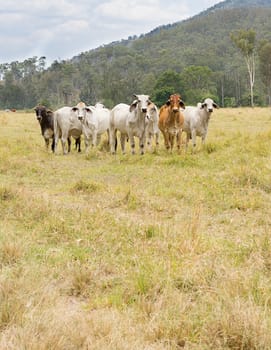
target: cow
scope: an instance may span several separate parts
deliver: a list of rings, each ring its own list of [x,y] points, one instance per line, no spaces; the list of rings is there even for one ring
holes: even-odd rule
[[[147,119],[146,134],[148,148],[150,151],[152,143],[152,138],[155,138],[155,143],[157,148],[159,145],[159,129],[158,125],[159,113],[157,106],[153,103],[150,103],[147,108],[147,116],[146,114]]]
[[[146,133],[147,125],[148,123],[146,115],[147,115],[147,108],[151,103],[149,95],[138,95],[134,94],[135,99],[136,98],[130,106],[127,121],[127,125],[128,137],[130,141],[131,151],[132,154],[135,154],[135,143],[134,136],[138,137],[139,139],[140,154],[143,155],[145,151]]]
[[[125,153],[125,140],[130,139],[131,153],[135,155],[135,143],[134,136],[138,137],[139,139],[140,154],[144,154],[145,143],[146,141],[147,113],[147,106],[151,103],[149,95],[140,95],[134,95],[135,99],[130,106],[126,104],[122,103],[115,106],[112,110],[110,116],[110,145],[111,153],[115,155],[117,143],[117,132],[119,129],[121,136],[121,144],[122,152]]]
[[[86,152],[88,152],[89,146],[91,141],[92,147],[96,146],[100,143],[101,137],[103,133],[107,132],[108,138],[109,143],[109,121],[110,113],[109,109],[105,108],[101,103],[98,103],[94,106],[86,106],[84,115],[79,115],[78,118],[82,124],[82,128],[84,136],[86,148]]]
[[[78,118],[80,116],[84,116],[85,112],[85,103],[79,102],[76,106],[72,107],[65,106],[59,109],[54,112],[54,124],[55,146],[55,151],[57,150],[57,146],[59,138],[61,139],[63,154],[67,154],[70,150],[70,142],[69,140],[71,136],[76,140],[76,145],[79,153],[81,150],[81,143],[82,125]],[[66,142],[68,142],[68,149],[67,151]]]
[[[53,112],[51,110],[47,108],[43,105],[37,105],[34,109],[38,121],[40,125],[41,131],[41,133],[45,141],[46,148],[49,149],[50,139],[52,140],[51,147],[52,152],[54,152],[55,148],[54,131]]]
[[[184,117],[182,109],[185,109],[185,105],[181,98],[180,94],[171,94],[167,102],[160,108],[159,115],[159,121],[158,126],[163,135],[164,139],[165,146],[167,150],[171,149],[172,152],[174,143],[176,137],[178,151],[181,146],[181,138],[182,130],[184,122]]]
[[[190,139],[192,139],[193,151],[195,150],[196,144],[196,136],[201,137],[203,146],[205,142],[208,130],[209,120],[214,108],[220,108],[211,98],[206,98],[202,103],[198,103],[197,106],[187,106],[183,113],[184,113],[184,123],[183,130],[186,134],[186,149],[188,148],[188,144]]]
[[[121,132],[120,133],[120,135],[121,149],[123,154],[125,154],[125,143],[128,138],[127,123],[127,119],[129,111],[130,106],[127,104],[123,103],[119,103],[111,110],[110,115],[109,125],[110,145],[110,150],[112,154],[115,154],[117,150],[117,131]]]

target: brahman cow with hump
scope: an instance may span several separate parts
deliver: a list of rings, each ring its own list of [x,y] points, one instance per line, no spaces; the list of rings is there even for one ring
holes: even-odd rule
[[[40,125],[42,135],[45,141],[46,148],[48,149],[49,147],[50,139],[52,139],[51,149],[53,153],[55,148],[54,135],[54,130],[53,113],[51,110],[42,105],[38,105],[34,108],[36,115],[37,119]]]
[[[196,136],[200,136],[202,139],[202,144],[204,145],[208,130],[208,126],[210,118],[214,108],[219,108],[217,104],[210,98],[206,98],[202,103],[198,103],[197,106],[187,106],[184,112],[184,123],[183,130],[186,134],[186,149],[187,149],[189,141],[192,137],[193,151],[196,146]]]
[[[151,102],[148,95],[134,95],[135,99],[136,98],[130,106],[126,104],[122,103],[115,106],[112,110],[110,116],[110,142],[111,152],[113,155],[116,151],[117,143],[117,131],[119,131],[121,135],[121,144],[122,152],[125,153],[125,142],[128,138],[130,141],[131,149],[131,153],[135,155],[135,142],[134,138],[135,136],[139,138],[140,153],[144,155],[144,151],[146,139],[146,130],[148,121],[147,116],[147,110],[148,106]]]
[[[181,96],[178,94],[172,94],[169,98],[167,102],[160,108],[159,115],[159,121],[158,125],[163,135],[166,149],[173,149],[175,137],[177,141],[177,148],[180,149],[181,145],[181,137],[184,120],[184,116],[181,109],[185,109],[184,103],[181,99]]]
[[[85,103],[79,102],[76,106],[72,107],[68,107],[66,106],[59,109],[54,112],[54,124],[55,146],[55,151],[56,151],[59,138],[61,139],[63,154],[67,154],[70,149],[70,137],[72,136],[76,141],[76,146],[78,146],[78,152],[82,151],[80,146],[81,144],[82,125],[78,118],[80,116],[84,117],[85,111]],[[68,149],[67,151],[66,142],[68,142]]]
[[[105,108],[103,104],[98,103],[94,106],[85,106],[85,115],[79,115],[78,118],[81,122],[85,141],[86,149],[87,153],[89,148],[90,142],[93,146],[97,146],[100,143],[101,137],[103,133],[107,132],[108,138],[109,143],[109,121],[110,113],[109,109]]]

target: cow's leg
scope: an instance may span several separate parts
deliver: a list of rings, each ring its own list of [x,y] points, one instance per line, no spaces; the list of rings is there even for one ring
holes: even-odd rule
[[[85,149],[85,153],[88,153],[89,149],[90,142],[89,137],[89,136],[85,134],[84,137]]]
[[[202,145],[205,146],[206,136],[207,136],[207,132],[203,132],[205,133],[202,135]]]
[[[123,154],[125,154],[125,146],[127,137],[126,134],[121,134],[120,137],[121,149]]]
[[[109,147],[110,143],[110,136],[109,129],[107,129],[107,144]]]
[[[128,135],[130,140],[131,153],[134,154],[135,154],[135,140],[133,134],[130,133],[130,135]]]
[[[185,147],[187,152],[189,141],[191,138],[191,134],[188,132],[186,132]]]
[[[53,135],[51,147],[52,152],[55,152],[55,139]]]
[[[66,142],[65,138],[62,137],[61,140],[62,146],[62,150],[64,155],[68,153],[66,147]]]
[[[169,150],[170,146],[169,145],[169,136],[168,132],[162,131],[164,138],[164,143],[167,150]]]
[[[81,152],[81,137],[79,137],[78,144],[78,152]]]
[[[71,142],[70,137],[67,137],[69,136],[65,133],[63,134],[62,132],[61,140],[62,146],[62,150],[64,155],[68,153],[69,151],[70,153],[70,146]],[[67,151],[66,142],[68,142],[68,149]]]
[[[72,151],[71,150],[71,138],[69,137],[67,138],[68,148],[68,152]]]
[[[170,134],[169,136],[169,140],[170,148],[171,152],[172,152],[174,145],[174,141],[175,135],[174,134]]]
[[[110,146],[110,150],[111,154],[115,154],[117,150],[117,140],[116,133],[117,131],[112,128],[110,128],[109,132]]]
[[[76,137],[75,146],[76,144],[76,150],[77,148],[78,152],[81,152],[81,137],[80,135],[77,139]]]
[[[180,150],[181,146],[181,131],[179,131],[176,136],[177,142],[177,149]]]
[[[196,147],[196,131],[194,128],[191,133],[192,141],[193,149],[193,153]]]
[[[49,139],[48,138],[44,138],[45,142],[46,149],[48,150],[49,146]]]
[[[114,147],[115,151],[116,153],[117,151],[117,144],[118,146],[117,136],[115,139],[115,149]]]
[[[149,131],[147,138],[147,145],[149,152],[152,148],[152,136],[150,132]]]
[[[144,134],[141,138],[139,138],[140,153],[142,156],[145,152],[144,148],[145,146],[146,138]]]
[[[96,147],[97,145],[97,132],[95,129],[92,134],[92,147]]]
[[[155,135],[155,142],[157,149],[159,146],[159,132],[156,132]]]
[[[54,141],[54,152],[56,155],[57,151],[57,146],[59,138],[59,130],[57,127],[56,130],[55,130],[53,139]]]

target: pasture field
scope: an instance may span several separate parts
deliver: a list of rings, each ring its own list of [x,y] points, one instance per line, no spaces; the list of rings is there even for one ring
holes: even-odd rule
[[[187,349],[191,350],[226,349],[271,350],[271,110],[267,108],[217,109],[211,117],[205,149],[198,146],[195,153],[174,150],[172,154],[166,153],[161,136],[159,149],[143,155],[110,155],[103,145],[87,154],[72,152],[66,156],[62,156],[60,143],[57,156],[47,151],[34,113],[0,113],[0,269],[0,350],[162,350]]]

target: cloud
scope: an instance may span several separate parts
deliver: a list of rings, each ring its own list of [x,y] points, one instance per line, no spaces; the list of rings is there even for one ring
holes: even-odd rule
[[[6,14],[7,13],[16,13],[27,14],[30,16],[35,15],[37,19],[44,15],[59,16],[63,17],[64,16],[71,16],[76,13],[78,8],[80,9],[80,1],[78,1],[79,5],[75,1],[61,0],[53,1],[55,0],[28,0],[20,1],[14,0],[10,0],[1,4],[1,12]]]
[[[180,1],[172,0],[34,0],[9,0],[1,3],[0,14],[0,28],[1,62],[11,62],[17,60],[21,61],[34,56],[46,56],[48,64],[57,59],[68,59],[83,52],[114,41],[126,39],[130,36],[144,34],[161,25],[177,22],[201,11],[214,4],[216,0],[184,0]]]
[[[104,2],[98,5],[95,12],[105,19],[109,19],[121,23],[126,22],[154,24],[170,23],[175,22],[185,17],[189,13],[187,6],[183,3],[179,5],[175,5],[170,3],[169,1],[165,8],[165,5],[161,1],[155,0],[134,1],[134,0],[127,1],[119,0],[112,0]]]

